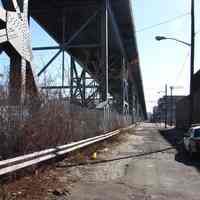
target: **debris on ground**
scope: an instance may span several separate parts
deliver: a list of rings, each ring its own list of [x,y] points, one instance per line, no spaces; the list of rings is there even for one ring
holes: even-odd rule
[[[20,178],[14,181],[10,181],[10,182],[2,186],[3,190],[0,194],[0,200],[8,200],[6,199],[13,200],[49,200],[61,197],[65,197],[70,195],[70,191],[74,186],[80,179],[80,174],[76,173],[77,174],[71,174],[71,170],[65,167],[70,164],[74,164],[78,162],[88,162],[92,160],[96,160],[98,155],[98,159],[100,159],[102,155],[107,154],[112,151],[113,148],[126,141],[126,134],[124,133],[116,137],[88,147],[73,153],[65,159],[49,167],[45,166],[41,168],[34,170],[34,173]]]

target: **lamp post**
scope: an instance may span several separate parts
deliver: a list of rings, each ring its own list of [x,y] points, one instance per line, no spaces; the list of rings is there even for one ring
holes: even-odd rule
[[[171,90],[170,95],[171,95],[170,99],[171,97],[170,101],[171,99],[171,104],[170,109],[171,107],[171,112],[170,116],[171,114],[170,121],[170,126],[174,125],[173,124],[173,91],[174,87],[172,86],[170,86],[170,92]]]
[[[191,48],[190,65],[190,97],[189,120],[189,125],[190,127],[193,121],[193,106],[194,102],[193,85],[193,81],[194,69],[194,65],[195,47],[195,17],[194,4],[194,0],[191,0],[191,43],[188,43],[178,39],[169,37],[160,36],[156,36],[155,38],[157,41],[166,40],[173,40],[177,42],[181,43],[190,47]]]
[[[159,91],[158,94],[163,93],[165,93],[164,99],[165,101],[164,105],[165,104],[164,108],[165,114],[164,118],[166,119],[164,119],[165,123],[165,128],[167,128],[167,113],[168,115],[167,110],[167,84],[165,84],[165,91]]]

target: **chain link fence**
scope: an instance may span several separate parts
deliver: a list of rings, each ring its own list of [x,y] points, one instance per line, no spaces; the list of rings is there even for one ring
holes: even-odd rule
[[[129,125],[130,121],[122,115],[115,111],[115,109],[111,107],[108,109],[90,109],[71,104],[69,100],[62,98],[52,99],[43,98],[37,108],[34,112],[30,112],[30,106],[9,106],[7,96],[5,96],[0,106],[0,159],[3,159],[36,151],[61,145],[95,136]]]

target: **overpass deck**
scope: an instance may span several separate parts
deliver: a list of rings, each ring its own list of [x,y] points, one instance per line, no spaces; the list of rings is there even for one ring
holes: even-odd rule
[[[141,109],[144,115],[146,115],[146,111],[140,67],[134,25],[130,0],[75,0],[35,0],[30,2],[30,14],[37,22],[59,45],[52,47],[39,47],[35,50],[58,49],[57,54],[51,59],[50,63],[63,51],[67,51],[101,86],[103,93],[105,93],[107,87],[110,94],[117,99],[123,98],[122,91],[127,82],[129,86],[127,94],[132,101],[134,101],[132,91],[134,90],[141,106]],[[13,10],[11,1],[2,0],[4,7]],[[40,75],[48,68],[49,63],[37,74]],[[108,86],[106,86],[106,75],[108,80]],[[108,69],[107,75],[106,73],[106,64]],[[18,0],[19,3],[24,1]]]

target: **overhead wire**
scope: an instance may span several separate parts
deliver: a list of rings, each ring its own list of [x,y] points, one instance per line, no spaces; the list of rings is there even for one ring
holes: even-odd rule
[[[195,35],[199,35],[200,31],[199,29],[195,34]]]
[[[184,17],[189,15],[191,13],[189,12],[182,14],[178,16],[172,18],[156,24],[145,27],[135,31],[137,32],[138,33],[149,30],[154,28],[165,24],[170,23]]]
[[[190,55],[190,54],[189,50],[184,60],[184,63],[183,63],[179,72],[177,75],[175,82],[175,84],[179,81],[186,66],[187,61]]]

